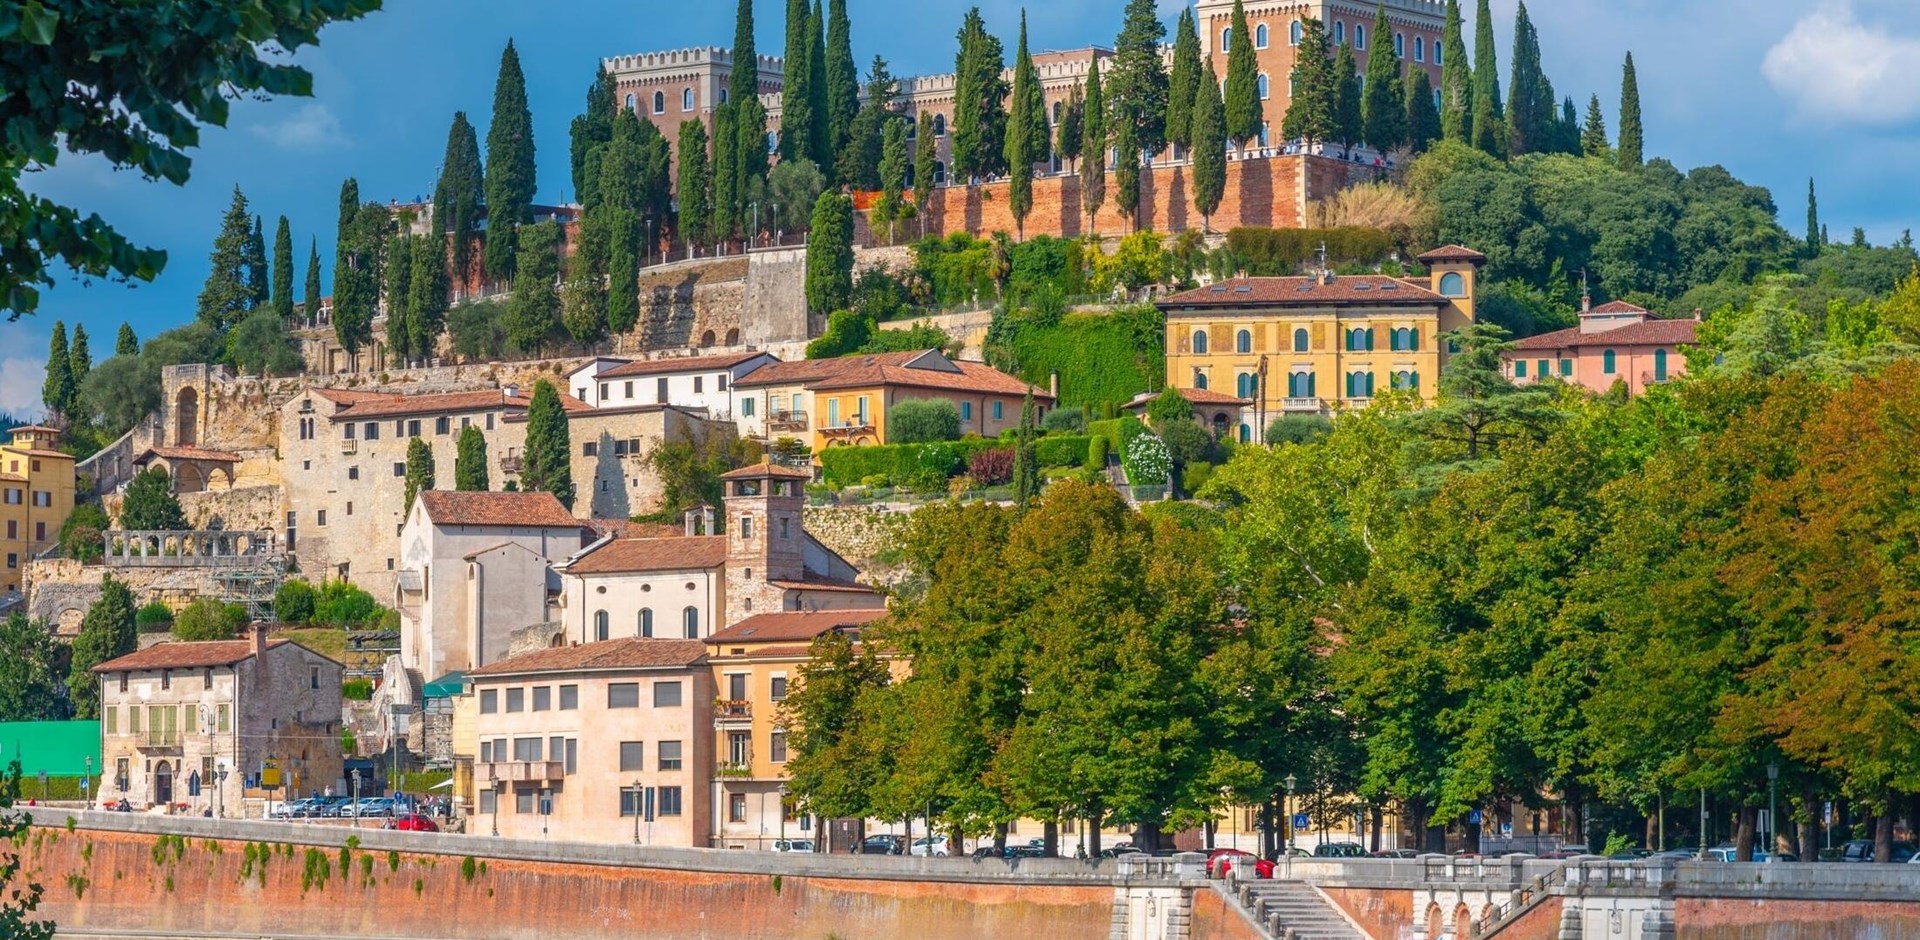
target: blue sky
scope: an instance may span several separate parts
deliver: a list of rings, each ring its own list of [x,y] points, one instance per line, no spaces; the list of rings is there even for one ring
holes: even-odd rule
[[[410,198],[430,193],[452,112],[465,109],[484,138],[500,50],[511,37],[521,52],[536,129],[540,202],[568,198],[567,127],[601,56],[732,41],[732,1],[588,0],[388,0],[388,10],[324,31],[321,46],[300,56],[316,77],[314,98],[238,103],[227,128],[205,132],[188,186],[175,187],[74,158],[28,182],[43,194],[103,215],[135,241],[168,250],[170,263],[157,281],[131,287],[58,278],[35,315],[0,325],[0,411],[36,414],[47,339],[55,319],[86,324],[97,355],[109,349],[119,322],[130,321],[143,338],[190,319],[220,215],[237,183],[265,218],[269,237],[279,214],[291,219],[302,278],[309,237],[318,237],[323,262],[330,263],[339,182],[356,175],[363,198]],[[1638,67],[1650,155],[1666,156],[1683,169],[1718,162],[1746,181],[1771,187],[1792,231],[1801,228],[1805,179],[1818,176],[1823,214],[1837,236],[1859,224],[1879,243],[1920,225],[1920,88],[1909,68],[1920,56],[1920,7],[1908,0],[1536,0],[1530,11],[1539,29],[1547,72],[1563,95],[1599,94],[1613,127],[1622,54],[1631,49]],[[969,2],[921,0],[906,7],[881,0],[849,0],[856,59],[864,68],[876,52],[887,57],[897,75],[951,70],[954,33]],[[1030,0],[1030,37],[1036,49],[1110,44],[1119,24],[1122,0]],[[759,48],[776,53],[783,41],[782,0],[756,0]],[[989,27],[1012,40],[1020,14],[1017,0],[983,0]],[[1493,0],[1503,82],[1516,0]],[[1161,0],[1169,24],[1180,0]]]

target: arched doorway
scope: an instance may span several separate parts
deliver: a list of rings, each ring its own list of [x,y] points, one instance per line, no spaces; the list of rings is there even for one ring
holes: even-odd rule
[[[162,806],[173,803],[173,773],[170,763],[166,761],[161,761],[156,764],[154,772],[153,802]]]
[[[175,407],[176,422],[175,441],[176,446],[190,447],[197,445],[198,405],[198,394],[194,388],[188,387],[180,390],[176,398]]]
[[[730,328],[727,332],[725,338],[725,345],[730,346],[737,346],[739,343],[739,328]]]
[[[701,348],[710,348],[715,344],[716,338],[714,331],[708,330],[702,334],[700,341]]]

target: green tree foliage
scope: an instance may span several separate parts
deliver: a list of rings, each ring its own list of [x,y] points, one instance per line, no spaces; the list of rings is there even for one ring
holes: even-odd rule
[[[1303,21],[1302,39],[1296,50],[1296,61],[1291,77],[1293,98],[1283,120],[1282,136],[1289,140],[1301,140],[1309,145],[1334,139],[1337,130],[1334,109],[1339,81],[1329,56],[1328,41],[1323,24],[1316,19],[1308,18]],[[1235,137],[1232,113],[1232,96],[1230,87],[1228,100],[1229,136]]]
[[[1016,507],[1024,511],[1040,492],[1040,469],[1036,443],[1040,432],[1036,424],[1035,405],[1032,391],[1030,388],[1024,398],[1020,420],[1015,437],[1012,482]]]
[[[432,451],[425,441],[417,436],[409,440],[406,457],[403,514],[409,512],[417,494],[423,491],[435,489],[435,469]]]
[[[572,186],[582,206],[591,206],[597,202],[597,194],[592,193],[599,183],[597,170],[589,165],[589,154],[612,141],[614,116],[620,108],[613,78],[602,64],[586,93],[584,111],[573,119],[569,131]]]
[[[483,435],[477,426],[469,425],[462,430],[458,439],[455,462],[455,490],[484,492],[490,488],[487,446]]]
[[[76,505],[61,526],[58,540],[61,551],[66,557],[87,562],[100,558],[104,552],[102,537],[112,524],[98,502],[84,502]]]
[[[283,323],[291,321],[294,310],[294,282],[293,249],[289,220],[284,216],[280,216],[277,223],[272,262],[272,279],[270,299],[271,310]]]
[[[1810,177],[1807,195],[1807,225],[1804,246],[1807,257],[1817,257],[1824,243],[1823,228],[1819,221],[1818,204],[1814,179]]]
[[[1402,65],[1391,41],[1392,32],[1383,2],[1377,9],[1373,30],[1375,43],[1369,51],[1364,90],[1361,97],[1363,136],[1368,146],[1383,153],[1404,145],[1408,141],[1407,110]],[[1342,53],[1346,54],[1351,44],[1342,44]],[[1423,67],[1416,67],[1415,71],[1424,71]],[[1348,70],[1340,76],[1345,80]]]
[[[510,39],[502,53],[494,94],[493,108],[487,139],[484,190],[487,219],[484,264],[487,276],[499,282],[515,278],[518,228],[533,222],[532,201],[535,190],[535,148],[531,114],[528,106],[525,81],[517,51]]]
[[[274,616],[279,622],[291,624],[304,624],[313,621],[316,612],[317,592],[308,580],[290,579],[282,583],[275,593],[273,604]]]
[[[446,235],[448,255],[457,279],[464,283],[472,272],[471,253],[473,240],[478,236],[478,218],[485,201],[485,183],[476,134],[465,113],[455,112],[449,129],[447,143],[433,197],[433,218],[436,230]]]
[[[303,298],[301,310],[308,319],[316,319],[322,303],[320,257],[318,253],[317,239],[310,239],[310,252],[304,284]]]
[[[1008,203],[1016,223],[1016,233],[1024,239],[1024,222],[1032,207],[1033,164],[1039,159],[1033,152],[1029,130],[1035,117],[1032,112],[1038,97],[1038,80],[1028,46],[1025,14],[1023,10],[1016,53],[1009,120],[1009,131],[1005,136],[1005,162],[1009,169]],[[1046,120],[1043,112],[1039,120]]]
[[[1108,140],[1105,96],[1101,78],[1099,57],[1095,57],[1089,66],[1084,106],[1083,133],[1080,151],[1084,158],[1079,169],[1081,204],[1088,217],[1088,231],[1096,230],[1095,219],[1106,198],[1106,173]]]
[[[118,528],[129,530],[185,530],[189,527],[180,504],[171,491],[171,481],[166,471],[158,468],[153,468],[136,473],[124,489]]]
[[[678,197],[679,211],[677,227],[682,239],[693,245],[705,244],[711,239],[713,221],[712,170],[708,149],[708,136],[704,124],[696,120],[681,124],[678,143]]]
[[[42,392],[42,402],[51,413],[66,414],[72,410],[75,402],[76,388],[72,373],[71,356],[64,321],[56,321],[49,345],[49,352]]]
[[[251,299],[252,307],[256,309],[266,305],[270,298],[269,269],[261,217],[256,214],[252,220],[252,227],[249,233],[245,255],[248,285],[252,293]]]
[[[228,350],[232,363],[240,372],[264,375],[282,375],[300,371],[304,366],[304,361],[287,330],[285,322],[269,308],[264,307],[249,314],[229,334]]]
[[[1107,96],[1116,139],[1123,133],[1122,124],[1132,124],[1131,138],[1141,153],[1154,154],[1164,149],[1169,138],[1166,124],[1169,90],[1169,80],[1161,51],[1165,30],[1153,0],[1128,0],[1124,11],[1122,29],[1116,38],[1111,70],[1107,75]]]
[[[1408,147],[1414,155],[1424,153],[1433,142],[1441,139],[1443,132],[1441,117],[1434,104],[1434,92],[1428,72],[1423,68],[1416,67],[1408,70],[1404,92],[1407,108]]]
[[[1115,208],[1128,217],[1137,230],[1139,222],[1138,215],[1140,204],[1140,183],[1142,152],[1136,136],[1137,130],[1133,123],[1119,119],[1115,125],[1113,145],[1115,154],[1113,197]]]
[[[812,113],[817,98],[811,86],[810,56],[813,44],[810,31],[819,28],[812,18],[807,0],[788,0],[786,7],[786,39],[783,63],[785,79],[782,90],[782,125],[779,143],[779,154],[782,160],[811,159],[816,150],[811,138],[814,124]]]
[[[552,383],[542,379],[535,384],[528,410],[524,469],[520,481],[523,491],[549,492],[570,509],[575,499],[575,485],[572,477],[570,459],[571,449],[567,414]]]
[[[100,680],[91,671],[95,665],[135,651],[138,642],[135,621],[135,606],[132,592],[126,583],[108,575],[103,577],[100,596],[86,612],[73,645],[70,670],[67,679],[68,699],[72,704],[73,718],[90,721],[99,717],[99,696]]]
[[[808,29],[809,50],[806,64],[809,72],[808,88],[810,99],[808,145],[806,159],[817,167],[833,168],[835,155],[830,138],[830,118],[828,98],[827,49],[825,42],[826,18],[821,0],[815,0],[809,20]]]
[[[1551,152],[1558,149],[1555,110],[1558,104],[1543,73],[1537,32],[1522,1],[1518,7],[1514,24],[1514,40],[1508,94],[1509,152],[1515,155],[1540,151]]]
[[[1605,158],[1610,155],[1611,151],[1604,115],[1597,95],[1592,95],[1588,106],[1585,124],[1581,139],[1581,152],[1588,157]]]
[[[902,444],[957,440],[960,436],[960,419],[956,406],[946,398],[904,400],[891,407],[887,414],[888,439],[893,443]]]
[[[1620,125],[1617,155],[1620,166],[1627,168],[1639,167],[1643,161],[1643,131],[1637,78],[1632,56],[1629,52],[1624,61],[1619,121]]]
[[[837,155],[845,150],[853,136],[855,122],[860,109],[859,73],[851,49],[851,29],[845,0],[829,0],[825,28],[824,98],[827,132],[819,163],[822,169],[836,167]],[[840,179],[841,183],[852,184],[854,180]]]
[[[1464,38],[1464,28],[1458,0],[1447,0],[1441,47],[1444,55],[1442,66],[1440,112],[1443,139],[1468,144],[1472,134],[1473,99],[1475,84]]]
[[[340,197],[332,297],[332,316],[337,340],[352,355],[371,341],[373,319],[378,300],[379,286],[377,270],[378,252],[385,233],[378,230],[378,217],[359,204],[357,180],[349,178],[343,182]]]
[[[608,217],[620,213],[617,209],[604,205],[588,211],[578,228],[573,253],[566,266],[565,279],[561,289],[562,325],[575,343],[584,346],[598,342],[606,336],[610,315],[607,271],[610,254]],[[624,285],[627,279],[624,275],[615,279]]]
[[[410,324],[410,284],[412,273],[412,236],[397,233],[388,238],[384,256],[386,277],[384,307],[387,319],[386,336],[388,348],[403,367],[423,353],[414,343],[420,332]]]
[[[256,304],[248,249],[252,239],[252,219],[245,196],[236,186],[215,241],[210,259],[210,270],[197,301],[196,316],[214,329],[224,331],[240,321]]]
[[[560,306],[557,282],[559,271],[559,225],[553,221],[524,227],[519,236],[520,245],[515,264],[514,291],[507,305],[505,328],[508,341],[524,353],[538,355],[549,346],[560,327]]]
[[[1003,46],[999,39],[987,33],[978,6],[967,12],[957,38],[959,51],[955,63],[956,86],[953,119],[948,128],[951,139],[950,175],[953,180],[965,181],[1003,169],[1003,142],[1008,131],[1005,101],[1009,90],[1003,75],[1005,65]]]
[[[136,355],[140,352],[138,337],[129,323],[122,322],[116,336],[115,355]]]
[[[1192,157],[1192,190],[1195,207],[1203,216],[1203,228],[1210,231],[1210,218],[1218,208],[1224,195],[1226,176],[1226,133],[1223,104],[1218,81],[1209,60],[1195,83],[1195,96],[1191,107],[1192,125],[1188,135]]]
[[[885,59],[876,55],[872,62],[863,102],[856,113],[849,131],[836,156],[835,173],[838,180],[857,189],[870,190],[883,186],[881,165],[885,128],[908,119],[894,107],[899,91],[898,82],[891,74]]]
[[[1491,324],[1479,323],[1446,334],[1441,340],[1457,351],[1450,356],[1440,379],[1440,399],[1434,407],[1414,413],[1409,419],[1413,426],[1432,439],[1460,447],[1465,461],[1477,461],[1509,440],[1543,440],[1557,415],[1552,409],[1551,392],[1543,386],[1515,386],[1504,377],[1501,354],[1512,349],[1504,330]]]
[[[1332,68],[1334,95],[1332,102],[1333,131],[1332,140],[1349,147],[1364,142],[1366,131],[1364,97],[1361,88],[1361,80],[1351,44],[1341,44],[1335,53]],[[1384,58],[1376,52],[1371,58],[1370,62]],[[1371,77],[1367,83],[1371,92]]]
[[[20,5],[3,30],[10,54],[0,66],[0,86],[9,92],[0,108],[0,123],[8,128],[0,175],[0,308],[18,315],[34,311],[40,285],[52,283],[46,264],[56,259],[86,277],[152,280],[166,263],[165,252],[134,247],[105,221],[24,189],[21,175],[51,169],[63,155],[103,157],[115,169],[136,169],[143,177],[185,185],[192,165],[186,150],[198,144],[203,127],[225,127],[232,99],[244,96],[311,96],[312,75],[292,62],[295,52],[317,43],[319,30],[330,22],[353,20],[379,7],[378,0],[347,0],[301,5],[245,0],[224,7],[220,16],[191,16],[168,4],[133,7],[105,2]]]
[[[1202,47],[1197,33],[1193,12],[1190,8],[1183,8],[1176,27],[1173,58],[1168,80],[1168,96],[1165,119],[1168,141],[1184,148],[1191,148],[1197,87],[1201,77]]]
[[[1257,86],[1258,65],[1253,45],[1252,34],[1240,0],[1236,0],[1231,16],[1226,81],[1224,94],[1226,137],[1242,148],[1258,137],[1265,120]]]
[[[1474,49],[1471,143],[1478,149],[1497,156],[1504,155],[1507,141],[1505,116],[1499,83],[1493,24],[1488,0],[1478,0]]]
[[[808,308],[818,314],[845,308],[852,293],[853,245],[852,199],[834,191],[820,194],[814,204],[806,253],[806,291]]]
[[[875,219],[886,224],[889,242],[893,241],[896,222],[913,217],[916,206],[905,201],[905,185],[909,165],[907,135],[908,126],[905,120],[888,120],[883,135],[882,157],[880,163],[881,195],[874,209]]]
[[[505,304],[497,300],[467,301],[453,307],[448,314],[448,329],[454,353],[468,361],[486,361],[499,359],[507,350],[506,315]]]
[[[914,191],[914,201],[916,212],[923,215],[929,211],[927,207],[935,187],[935,164],[937,160],[937,140],[932,110],[922,110],[920,114],[916,130],[913,166]]]
[[[1069,88],[1068,97],[1062,108],[1060,118],[1056,125],[1054,147],[1056,153],[1076,172],[1083,142],[1085,111],[1085,103],[1083,95],[1083,86],[1077,85]]]
[[[771,170],[764,181],[758,181],[750,189],[751,206],[750,219],[756,216],[760,232],[771,238],[775,232],[791,232],[806,228],[810,225],[811,210],[821,193],[828,189],[826,177],[811,161],[801,160],[779,164]]]
[[[730,72],[730,93],[732,142],[729,149],[733,198],[739,200],[753,181],[764,179],[767,171],[767,153],[765,145],[767,133],[765,108],[759,103],[759,76],[756,68],[740,68]],[[736,28],[731,58],[735,63],[757,63],[759,59],[755,44],[752,0],[739,0],[736,12]],[[744,202],[725,203],[717,200],[718,209],[734,222],[726,230],[732,231],[743,222],[740,215]]]
[[[91,370],[93,361],[90,348],[88,335],[83,324],[76,323],[72,336],[69,357],[69,370],[77,391],[78,387],[83,383]]]
[[[46,623],[32,620],[17,610],[0,622],[0,721],[10,722],[63,720],[68,709],[62,651],[54,640],[52,631]]]
[[[441,237],[428,236],[410,239],[410,257],[393,259],[390,263],[410,265],[411,269],[405,303],[407,310],[406,323],[410,330],[410,346],[419,357],[430,357],[436,354],[439,337],[444,330],[451,288],[449,281],[445,245]]]
[[[242,605],[225,603],[215,598],[203,596],[195,600],[177,614],[172,629],[175,638],[181,642],[230,640],[248,623],[247,609]]]

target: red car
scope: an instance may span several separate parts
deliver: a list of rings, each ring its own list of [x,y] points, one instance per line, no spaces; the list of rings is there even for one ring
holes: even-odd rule
[[[389,818],[384,828],[403,831],[426,832],[440,832],[439,826],[429,817],[415,813],[403,813]]]
[[[1254,878],[1271,879],[1274,875],[1274,864],[1271,860],[1257,857],[1245,851],[1231,848],[1218,848],[1209,852],[1207,862],[1209,875],[1216,878],[1227,878],[1234,867],[1251,864]]]

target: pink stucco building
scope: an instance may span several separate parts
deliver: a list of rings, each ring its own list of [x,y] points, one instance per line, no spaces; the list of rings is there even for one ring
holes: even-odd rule
[[[1676,379],[1687,368],[1680,348],[1695,343],[1698,319],[1671,320],[1654,317],[1646,309],[1624,302],[1616,301],[1583,310],[1578,326],[1519,340],[1503,355],[1506,376],[1517,384],[1533,383],[1550,375],[1600,393],[1610,390],[1616,382],[1625,382],[1629,394],[1639,394],[1649,386]]]

